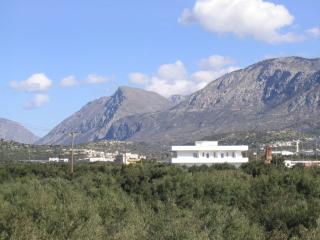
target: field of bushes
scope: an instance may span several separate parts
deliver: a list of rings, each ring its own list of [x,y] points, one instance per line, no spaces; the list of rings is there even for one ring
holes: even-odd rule
[[[149,164],[130,166],[124,166],[112,164],[83,164],[75,166],[75,173],[71,176],[68,164],[24,164],[14,163],[0,164],[0,239],[128,239],[132,240],[155,239],[176,239],[255,240],[264,239],[281,240],[287,239],[316,240],[320,239],[320,169],[315,168],[305,169],[298,167],[293,169],[253,162],[236,169],[226,165],[208,167],[204,166],[188,168],[163,164]]]

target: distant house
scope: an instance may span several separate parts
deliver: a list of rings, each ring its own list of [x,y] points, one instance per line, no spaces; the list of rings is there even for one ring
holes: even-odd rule
[[[228,146],[224,146],[218,145],[218,141],[196,141],[194,146],[172,146],[172,150],[176,156],[173,157],[171,161],[172,164],[190,165],[207,165],[227,163],[232,165],[239,166],[244,163],[248,163],[248,158],[244,156],[248,150],[248,146],[242,145]]]
[[[285,160],[284,163],[286,167],[291,168],[295,166],[296,165],[301,165],[305,167],[320,167],[320,161],[311,161],[303,160],[299,161]]]
[[[49,160],[48,158],[49,162],[55,162],[64,163],[69,161],[69,159],[67,158],[49,158]]]
[[[272,154],[275,155],[287,156],[291,156],[295,155],[295,153],[290,151],[284,151],[286,150],[282,151],[272,151]]]
[[[139,163],[146,159],[146,157],[142,155],[130,153],[126,153],[122,154],[119,154],[116,158],[116,162],[122,164],[128,165],[129,164]]]
[[[98,157],[88,157],[90,158],[85,158],[84,160],[92,163],[93,162],[112,162],[116,159],[114,158]]]
[[[82,160],[89,162],[111,162],[115,161],[116,157],[118,153],[119,152],[112,153],[100,151],[98,151],[91,149],[84,149],[83,151],[82,149],[82,154],[86,155],[85,156]]]

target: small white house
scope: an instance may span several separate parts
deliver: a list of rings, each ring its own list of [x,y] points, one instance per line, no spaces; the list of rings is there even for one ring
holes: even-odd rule
[[[146,156],[141,155],[137,154],[129,153],[125,153],[117,156],[116,162],[126,165],[137,163],[139,163],[146,159]]]
[[[59,158],[53,157],[55,158],[49,158],[48,161],[50,162],[54,162],[65,163],[69,161],[69,159],[67,158]]]
[[[289,160],[285,160],[284,163],[286,167],[291,168],[298,164],[300,164],[304,166],[305,167],[320,167],[320,161],[316,161],[300,160],[295,160],[297,161]]]
[[[115,160],[115,156],[114,158],[98,157],[88,157],[90,158],[85,158],[85,160],[91,163],[96,162],[113,162]]]
[[[226,163],[234,165],[239,166],[244,163],[248,163],[248,158],[243,155],[248,151],[248,146],[243,145],[229,146],[220,146],[217,141],[196,141],[194,146],[172,146],[172,150],[176,156],[172,158],[171,162],[172,164],[191,165],[208,165]]]
[[[284,150],[285,151],[272,151],[272,155],[276,155],[287,156],[292,156],[296,154],[294,153],[293,152]]]

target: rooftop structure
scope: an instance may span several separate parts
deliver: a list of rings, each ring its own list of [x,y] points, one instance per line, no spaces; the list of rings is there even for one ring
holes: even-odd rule
[[[205,164],[207,165],[227,163],[232,165],[239,166],[244,163],[248,162],[248,158],[243,156],[246,151],[248,151],[248,146],[241,145],[227,146],[222,146],[218,145],[218,141],[196,141],[194,146],[172,146],[172,151],[177,155],[171,159],[171,164],[192,165],[201,165]]]

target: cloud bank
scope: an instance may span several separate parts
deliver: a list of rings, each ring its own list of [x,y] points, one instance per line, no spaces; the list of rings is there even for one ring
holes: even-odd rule
[[[156,92],[166,97],[173,95],[186,95],[205,87],[208,83],[229,72],[239,69],[239,67],[231,65],[235,62],[229,58],[218,55],[213,55],[208,58],[202,59],[199,63],[199,70],[189,74],[183,62],[179,60],[173,63],[165,64],[161,65],[153,75],[149,75],[139,72],[130,73],[128,77],[131,83],[144,85],[145,89]]]

